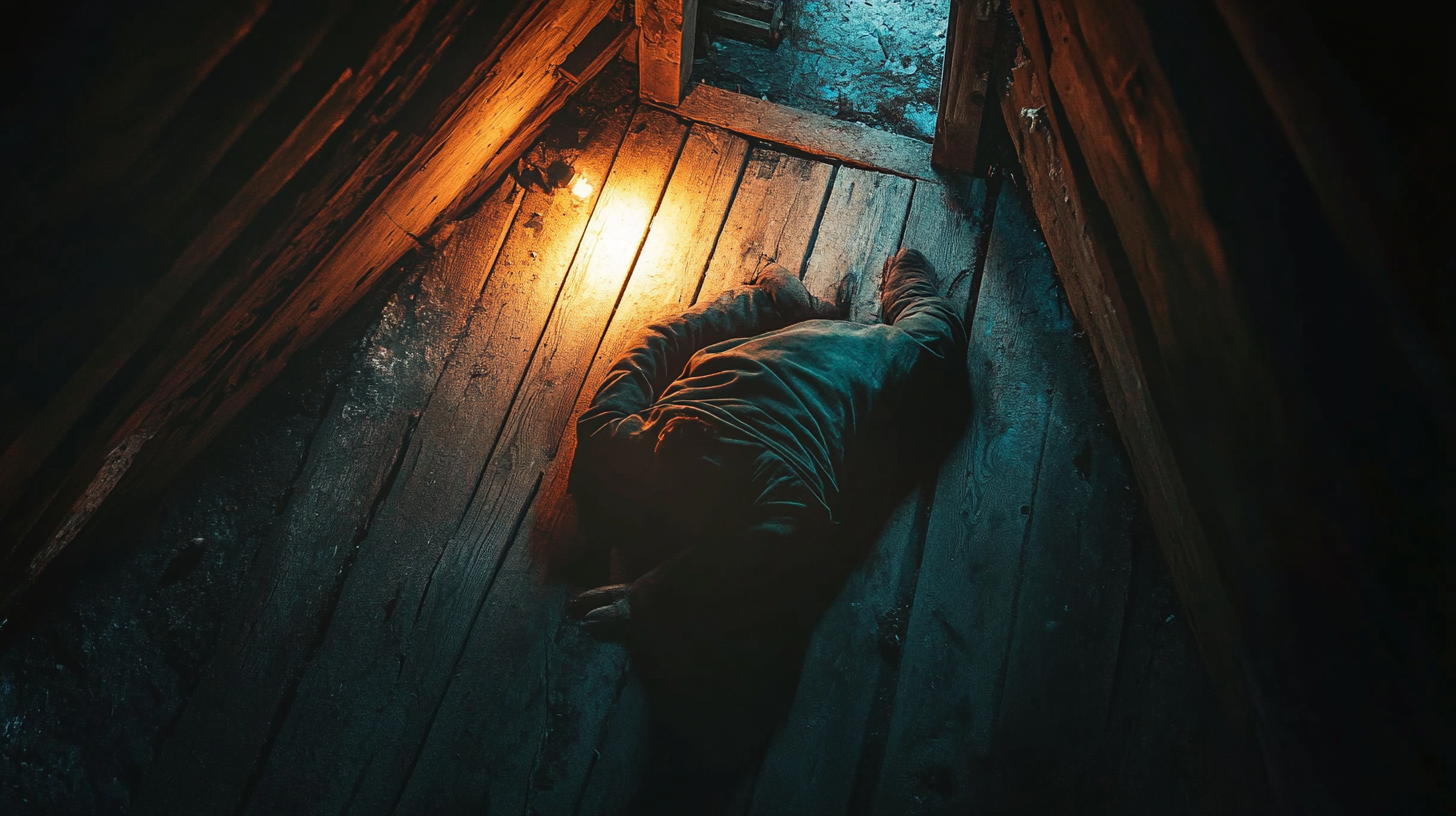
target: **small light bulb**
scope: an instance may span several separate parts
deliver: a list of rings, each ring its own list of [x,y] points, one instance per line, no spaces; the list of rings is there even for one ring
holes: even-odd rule
[[[571,188],[572,193],[578,197],[583,199],[591,195],[593,191],[593,186],[588,182],[584,176],[578,175]]]

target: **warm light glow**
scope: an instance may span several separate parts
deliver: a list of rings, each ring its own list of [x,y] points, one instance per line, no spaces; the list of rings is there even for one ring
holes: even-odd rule
[[[578,175],[571,187],[572,193],[578,197],[583,199],[591,195],[593,191],[593,187],[583,175]]]

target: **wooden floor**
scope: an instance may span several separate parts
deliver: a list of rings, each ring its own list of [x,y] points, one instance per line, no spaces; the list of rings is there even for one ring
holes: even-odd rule
[[[644,704],[621,647],[585,638],[562,612],[573,587],[552,577],[576,531],[564,488],[574,446],[573,423],[630,332],[646,320],[746,280],[764,257],[799,271],[812,291],[826,295],[844,272],[863,277],[853,317],[874,321],[880,264],[901,245],[923,249],[969,318],[975,414],[938,476],[906,500],[816,632],[790,718],[740,793],[737,808],[747,813],[1258,812],[1268,809],[1254,746],[1226,723],[1197,661],[1113,429],[1105,422],[1094,380],[1048,256],[1014,184],[948,186],[813,160],[628,102],[605,112],[567,155],[598,188],[586,199],[501,185],[425,264],[419,294],[392,301],[332,404],[278,526],[255,563],[227,639],[162,748],[134,804],[134,813],[621,813],[645,765]]]

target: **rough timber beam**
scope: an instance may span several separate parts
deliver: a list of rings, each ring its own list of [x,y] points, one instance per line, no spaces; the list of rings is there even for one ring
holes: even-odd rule
[[[677,106],[685,95],[692,67],[698,0],[636,0],[636,10],[640,36],[638,52],[641,99],[669,106]]]
[[[97,352],[101,359],[122,348],[119,359],[78,372],[79,404],[108,387],[132,349],[148,343],[160,348],[136,365],[145,369],[100,418],[86,419],[78,408],[58,425],[44,416],[0,461],[0,608],[5,610],[101,511],[164,485],[282,370],[293,353],[310,343],[350,308],[442,219],[458,212],[499,177],[576,87],[607,62],[599,54],[577,55],[577,48],[613,9],[610,0],[532,0],[524,5],[474,73],[451,94],[425,139],[384,132],[365,161],[356,160],[317,214],[287,223],[268,239],[284,250],[210,284],[205,292],[190,291],[242,229],[225,218],[204,233],[137,308],[144,311],[122,322],[123,336]],[[334,115],[318,127],[308,117],[222,213],[247,222],[280,189],[275,164],[291,173],[310,159],[297,145],[303,133],[314,151],[348,113],[328,107],[351,81],[386,77],[373,63],[392,60],[412,42],[430,5],[421,5],[381,38],[361,69],[348,71],[318,106]],[[173,331],[164,329],[185,294],[207,304]],[[458,0],[456,17],[444,16],[442,26],[454,25],[470,3]],[[575,54],[583,66],[575,76],[560,70]],[[68,434],[80,440],[73,451],[59,444]],[[615,36],[598,46],[611,49]]]
[[[931,159],[935,167],[948,172],[969,173],[975,168],[983,114],[988,101],[996,31],[1002,0],[952,0],[951,6],[938,115]]]

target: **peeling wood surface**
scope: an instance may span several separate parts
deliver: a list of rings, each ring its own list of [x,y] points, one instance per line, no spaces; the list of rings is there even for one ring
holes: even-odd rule
[[[875,170],[915,179],[938,180],[939,176],[931,166],[931,146],[914,139],[803,111],[699,83],[674,110],[677,114],[693,120],[711,124],[853,167]]]

